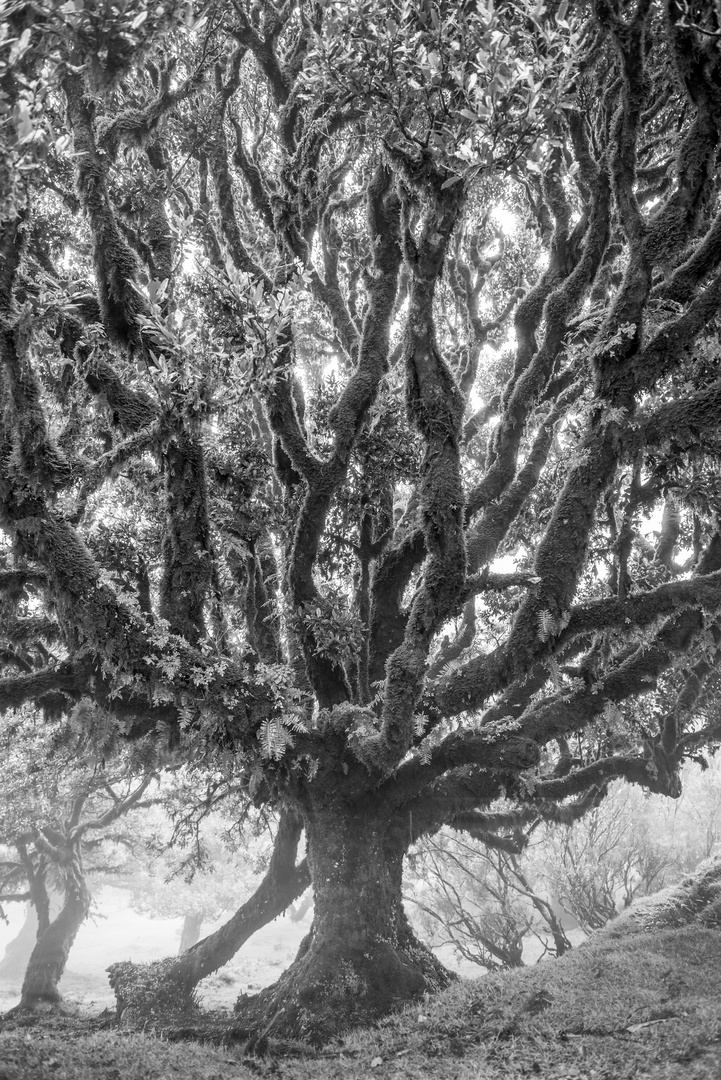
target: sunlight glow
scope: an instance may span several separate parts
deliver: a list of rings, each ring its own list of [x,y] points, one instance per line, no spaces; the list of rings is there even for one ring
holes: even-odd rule
[[[495,205],[491,216],[493,221],[499,228],[504,235],[509,236],[515,234],[519,226],[519,216],[502,205]]]
[[[513,554],[508,554],[496,558],[490,565],[490,570],[494,573],[500,573],[505,574],[514,572],[517,569],[516,564],[517,556]]]

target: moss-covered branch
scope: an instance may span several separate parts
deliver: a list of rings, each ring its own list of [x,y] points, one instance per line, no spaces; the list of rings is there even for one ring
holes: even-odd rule
[[[721,570],[713,573],[684,580],[668,582],[649,592],[634,594],[623,599],[612,597],[598,600],[582,606],[570,609],[568,624],[556,639],[556,647],[562,647],[565,642],[581,634],[617,627],[642,628],[686,608],[692,608],[710,612],[717,611],[721,605]]]
[[[381,734],[383,769],[390,771],[404,756],[413,741],[413,714],[421,695],[429,648],[435,632],[455,611],[465,580],[464,497],[460,473],[460,444],[464,402],[451,371],[439,352],[433,316],[433,297],[449,240],[461,211],[463,193],[456,188],[435,190],[433,177],[428,183],[425,215],[418,243],[411,246],[411,236],[404,234],[405,256],[412,274],[405,342],[406,389],[409,414],[426,442],[421,471],[419,511],[426,551],[423,579],[412,604],[402,643],[387,661]]]
[[[42,405],[39,384],[27,356],[30,327],[22,316],[13,325],[0,327],[0,360],[11,409],[6,410],[4,422],[11,426],[14,451],[6,466],[16,474],[17,481],[32,490],[53,492],[69,485],[73,475],[72,467],[49,436],[47,422]]]
[[[568,320],[581,303],[592,284],[601,265],[608,244],[610,223],[610,186],[605,172],[600,172],[581,252],[575,266],[542,298],[541,311],[546,324],[542,344],[536,350],[534,335],[525,330],[516,356],[517,378],[510,383],[511,391],[506,391],[500,422],[494,436],[489,458],[490,466],[474,493],[474,507],[484,508],[499,497],[514,478],[519,449],[528,418],[538,398],[552,374],[566,337]],[[534,301],[533,323],[537,316],[535,309],[542,297],[540,293]],[[522,301],[516,316],[517,332],[519,315],[525,309]],[[533,352],[526,356],[529,347]]]
[[[263,281],[270,288],[271,282],[261,265],[252,258],[244,242],[238,221],[233,190],[232,178],[229,165],[229,154],[224,129],[222,108],[218,107],[214,114],[211,138],[207,150],[207,159],[216,194],[216,199],[222,234],[233,263],[237,270],[250,275],[253,281]]]
[[[563,417],[567,409],[579,395],[581,389],[580,384],[574,384],[559,397],[546,418],[542,420],[540,427],[525,461],[515,478],[499,499],[486,508],[479,520],[473,523],[467,531],[467,545],[469,570],[474,571],[491,561],[513,522],[518,517],[539,480],[553,442],[555,427]],[[467,517],[469,521],[479,508],[482,496],[482,482],[468,496]]]
[[[42,699],[52,695],[65,694],[73,700],[79,699],[88,687],[88,671],[83,665],[74,661],[65,661],[55,666],[30,672],[24,674],[0,679],[0,712],[17,708],[26,703],[31,702],[42,704]]]
[[[120,112],[109,121],[99,125],[98,146],[114,159],[120,145],[124,143],[133,146],[146,146],[153,138],[162,119],[202,88],[206,75],[206,69],[202,64],[176,88],[171,89],[172,66],[160,75],[159,93],[147,104],[141,108],[129,108]]]
[[[91,225],[94,263],[102,321],[109,338],[114,343],[133,350],[143,350],[138,316],[149,316],[149,307],[136,287],[138,268],[137,260],[119,229],[107,189],[107,159],[98,151],[93,126],[93,106],[82,76],[68,71],[62,80],[75,147],[77,190]]]
[[[214,558],[211,544],[207,505],[207,488],[203,449],[197,434],[186,430],[170,440],[162,456],[165,496],[165,518],[162,537],[163,571],[159,591],[159,614],[168,621],[171,631],[182,636],[192,645],[196,645],[205,632],[204,607],[212,579]]]
[[[335,435],[332,452],[327,461],[310,469],[288,384],[277,380],[271,396],[269,414],[271,422],[293,461],[305,469],[308,488],[298,520],[288,572],[291,600],[295,608],[314,601],[318,595],[313,573],[320,539],[332,498],[347,474],[351,451],[357,440],[361,425],[377,394],[381,379],[386,370],[390,324],[393,313],[400,259],[398,231],[398,204],[391,173],[380,165],[368,190],[368,220],[374,243],[374,259],[369,278],[367,310],[364,319],[356,367],[328,419]],[[348,699],[349,689],[344,672],[332,661],[323,659],[311,632],[307,629],[303,641],[309,676],[325,704],[334,704]]]

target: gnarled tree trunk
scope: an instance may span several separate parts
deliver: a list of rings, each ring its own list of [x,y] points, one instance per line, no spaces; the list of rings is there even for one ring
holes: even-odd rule
[[[71,873],[66,884],[64,903],[59,913],[39,935],[30,957],[24,978],[19,1006],[21,1010],[34,1008],[44,1003],[57,1004],[63,999],[58,987],[64,971],[69,953],[79,930],[90,909],[91,896],[81,873]]]
[[[346,1027],[376,1019],[397,1006],[444,987],[455,978],[415,936],[404,911],[401,892],[404,844],[389,835],[387,820],[336,804],[311,809],[306,818],[306,835],[315,897],[314,922],[295,960],[276,984],[251,997],[243,995],[236,1004],[236,1036],[257,1038],[265,1035],[304,1038],[319,1044]]]

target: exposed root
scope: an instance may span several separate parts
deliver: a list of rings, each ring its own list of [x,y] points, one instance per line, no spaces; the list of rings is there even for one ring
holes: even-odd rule
[[[366,951],[353,953],[338,943],[332,948],[328,943],[315,944],[306,939],[296,960],[275,984],[252,996],[242,995],[235,1006],[236,1020],[228,1034],[231,1039],[244,1040],[248,1052],[264,1052],[269,1040],[301,1040],[314,1046],[319,1046],[347,1030],[373,1022],[394,1009],[447,986],[454,978],[425,947],[411,939],[400,948],[382,940],[369,945]]]

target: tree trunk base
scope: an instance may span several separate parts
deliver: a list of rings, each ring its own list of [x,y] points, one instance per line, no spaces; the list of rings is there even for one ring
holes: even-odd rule
[[[66,1002],[62,995],[58,993],[56,997],[43,996],[39,995],[23,1000],[3,1014],[3,1019],[10,1019],[26,1017],[35,1017],[39,1019],[48,1015],[58,1016],[77,1017],[81,1011],[76,1004]]]
[[[176,967],[175,958],[172,957],[146,964],[136,964],[129,961],[115,963],[108,968],[109,981],[116,997],[116,1010],[119,1026],[129,1028],[146,1025],[150,1021],[189,1016],[198,1013],[198,1003],[195,994],[195,982],[188,982],[182,978],[174,977]]]
[[[355,1027],[371,1023],[402,1005],[421,999],[424,994],[443,989],[457,977],[447,970],[428,949],[409,934],[400,944],[378,939],[357,950],[349,949],[345,942],[315,941],[312,929],[302,943],[297,958],[276,983],[253,996],[242,995],[235,1006],[236,1020],[228,1034],[229,1038],[248,1041],[251,1049],[262,1050],[267,1038],[301,1040],[319,1045]]]

